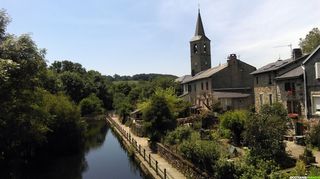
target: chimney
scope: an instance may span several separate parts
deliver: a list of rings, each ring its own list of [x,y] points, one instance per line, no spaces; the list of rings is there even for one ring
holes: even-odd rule
[[[237,60],[237,58],[236,54],[230,54],[228,58],[230,60]]]
[[[228,61],[227,59],[228,65],[236,64],[237,62],[237,55],[235,54],[230,54],[228,57]]]
[[[303,53],[302,55],[302,51],[301,48],[296,48],[292,50],[292,59],[295,60],[301,57],[302,57]]]

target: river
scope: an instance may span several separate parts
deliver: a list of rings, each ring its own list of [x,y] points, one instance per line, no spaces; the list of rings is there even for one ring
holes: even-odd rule
[[[86,146],[83,153],[71,156],[52,159],[44,160],[26,168],[21,174],[22,178],[31,178],[60,179],[137,179],[144,179],[146,178],[141,170],[133,160],[129,156],[127,152],[114,133],[108,126],[105,121],[95,121],[89,123]]]

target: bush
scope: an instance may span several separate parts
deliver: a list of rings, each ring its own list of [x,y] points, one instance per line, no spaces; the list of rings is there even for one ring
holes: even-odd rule
[[[313,166],[309,169],[309,173],[308,176],[320,176],[320,169],[317,167]]]
[[[101,100],[94,94],[92,94],[87,97],[81,100],[79,106],[80,104],[81,114],[82,116],[89,115],[95,115],[103,113],[104,110],[102,106],[103,106],[103,104]]]
[[[170,132],[166,135],[164,140],[165,144],[172,145],[174,145],[182,143],[182,142],[190,139],[192,134],[195,131],[191,128],[186,126],[182,126],[175,129],[174,131]]]
[[[200,116],[202,124],[202,128],[207,129],[212,129],[214,125],[218,123],[218,121],[213,112],[209,111],[205,111],[201,113]]]
[[[308,165],[312,163],[315,163],[315,157],[313,155],[312,151],[306,147],[304,150],[304,153],[298,157],[300,158],[299,159],[303,161],[304,163]]]
[[[236,110],[237,111],[230,111],[225,113],[219,117],[221,126],[226,129],[230,130],[233,143],[236,145],[240,145],[241,141],[242,141],[241,136],[241,135],[245,128],[245,123],[248,117],[248,113],[249,112]]]
[[[290,175],[293,176],[305,176],[306,172],[306,166],[304,162],[300,160],[298,160],[296,164],[296,166],[293,171],[290,172]]]
[[[241,175],[241,171],[239,167],[233,161],[219,160],[216,165],[215,169],[214,178],[219,179],[237,179]]]
[[[318,124],[312,129],[310,133],[309,138],[311,145],[318,148],[319,150],[320,148],[320,123]]]
[[[269,106],[264,106],[258,114],[254,114],[250,115],[246,123],[245,127],[246,129],[244,133],[245,144],[246,143],[250,150],[250,155],[252,155],[252,159],[256,158],[257,159],[273,160],[280,164],[285,158],[286,160],[287,156],[285,150],[285,146],[283,142],[284,136],[287,131],[287,119],[284,108],[276,103],[275,105]]]
[[[214,168],[218,159],[219,159],[220,154],[217,148],[217,146],[216,142],[211,141],[197,140],[189,140],[191,141],[184,142],[180,145],[179,150],[182,155],[183,156],[187,159],[189,160],[195,165],[201,169],[205,170],[210,173],[214,173]]]

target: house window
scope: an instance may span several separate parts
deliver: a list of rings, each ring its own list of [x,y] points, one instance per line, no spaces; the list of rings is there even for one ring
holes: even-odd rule
[[[260,94],[259,97],[260,102],[260,106],[264,105],[263,104],[263,94]]]
[[[313,104],[312,109],[313,107],[313,113],[316,114],[320,115],[320,96],[314,96],[312,97],[313,99]]]
[[[269,94],[269,103],[271,106],[273,102],[272,99],[272,94]]]
[[[269,72],[268,77],[269,84],[272,84],[272,80],[271,75]]]
[[[256,76],[256,84],[258,84],[259,83],[258,76]]]
[[[207,47],[205,43],[204,44],[203,48],[204,46],[204,53],[208,52],[207,51]]]
[[[201,90],[203,90],[203,82],[201,82]]]
[[[194,84],[194,90],[196,93],[196,84]]]
[[[295,94],[295,83],[287,82],[285,84],[285,91],[289,93],[287,94],[290,95],[294,96]]]
[[[208,82],[206,82],[206,90],[209,90]]]
[[[188,85],[188,92],[191,92],[192,90],[191,85]]]

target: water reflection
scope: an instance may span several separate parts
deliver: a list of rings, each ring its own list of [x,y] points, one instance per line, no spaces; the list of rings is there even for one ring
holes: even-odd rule
[[[79,179],[83,178],[94,179],[106,178],[115,179],[127,178],[134,179],[138,179],[145,178],[136,163],[128,156],[126,151],[115,135],[106,124],[105,121],[91,121],[88,127],[88,130],[86,135],[87,141],[83,151],[79,154],[75,155],[57,158],[43,157],[25,167],[18,172],[12,174],[10,178],[30,178],[35,179],[39,178],[54,179]]]

